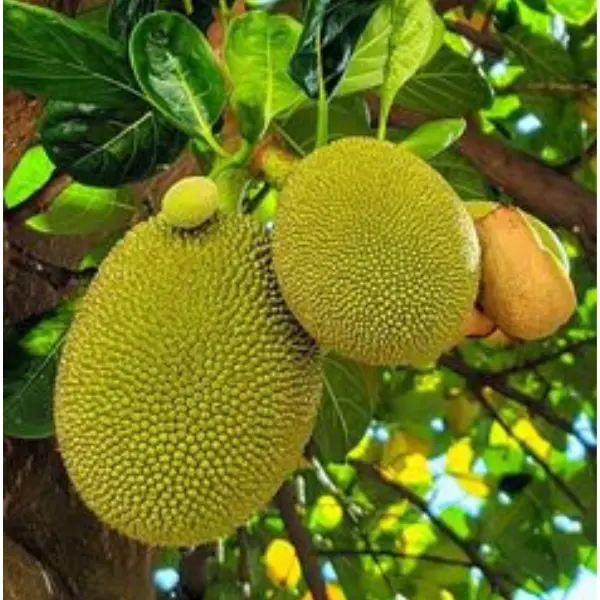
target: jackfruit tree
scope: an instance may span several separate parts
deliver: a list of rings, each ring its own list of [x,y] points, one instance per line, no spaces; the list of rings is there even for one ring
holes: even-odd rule
[[[596,576],[596,4],[591,0],[197,0],[150,2],[137,0],[4,0],[4,268],[5,593],[10,600],[235,600],[524,600],[535,598],[592,599]]]

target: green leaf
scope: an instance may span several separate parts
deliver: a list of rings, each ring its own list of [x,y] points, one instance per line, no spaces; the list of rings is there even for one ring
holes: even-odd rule
[[[513,52],[525,68],[525,72],[516,79],[514,83],[532,83],[565,82],[573,81],[576,74],[576,69],[572,59],[568,52],[556,39],[533,33],[524,27],[518,26],[511,29],[508,33],[501,36],[502,41],[508,50]]]
[[[388,44],[388,53],[383,72],[383,81],[380,93],[379,138],[384,136],[388,116],[396,95],[400,89],[425,61],[427,57],[431,55],[431,47],[435,30],[434,23],[436,17],[428,0],[391,0],[391,29]]]
[[[157,10],[159,4],[159,0],[111,0],[108,16],[108,30],[110,35],[114,38],[122,42],[126,42],[134,27],[142,17]]]
[[[238,122],[244,137],[252,141],[256,140],[266,129],[273,118],[301,102],[304,97],[303,92],[287,73],[287,68],[300,34],[301,25],[287,15],[271,15],[257,11],[253,11],[242,15],[233,20],[229,27],[224,50],[224,56],[234,88],[232,103],[238,114]],[[256,107],[251,115],[246,117],[246,107]],[[250,127],[256,130],[249,132]]]
[[[315,99],[319,94],[319,52],[323,68],[322,78],[327,96],[331,96],[340,82],[348,65],[353,51],[365,27],[381,0],[347,0],[343,2],[329,2],[329,0],[307,0],[303,19],[304,27],[290,65],[290,75],[304,90],[309,97]]]
[[[203,34],[183,15],[159,11],[146,16],[136,25],[130,39],[129,53],[134,72],[140,86],[150,102],[176,126],[189,135],[202,138],[219,154],[224,154],[214,140],[211,128],[220,115],[226,99],[224,80],[211,48]]]
[[[329,354],[323,358],[324,378],[324,393],[313,436],[319,459],[325,464],[332,462],[343,462],[348,451],[359,442],[371,421],[377,398],[378,380],[375,369]]]
[[[4,79],[5,85],[22,89],[28,93],[79,102],[92,102],[104,106],[117,106],[135,96],[139,96],[126,59],[118,43],[99,32],[96,28],[63,16],[54,11],[9,0],[4,1]]]
[[[548,7],[551,11],[556,13],[563,17],[567,22],[581,26],[586,24],[595,14],[597,5],[596,0],[547,0]]]
[[[48,437],[53,434],[52,398],[59,353],[73,315],[73,308],[71,304],[63,304],[59,309],[37,318],[34,323],[25,323],[13,330],[5,333],[4,344],[4,382],[3,387],[4,397],[3,414],[5,435],[31,439]]]
[[[464,119],[444,119],[424,124],[416,129],[406,138],[399,145],[426,160],[431,158],[439,154],[451,145],[462,136],[466,127],[466,123]]]
[[[470,161],[453,150],[447,150],[429,160],[431,166],[437,170],[451,185],[463,200],[473,200],[492,199],[488,185],[478,169],[476,169]]]
[[[66,171],[81,183],[99,186],[116,186],[146,178],[159,171],[175,159],[185,144],[186,136],[169,125],[147,105],[143,103],[125,104],[120,107],[104,108],[97,105],[62,101],[51,101],[46,104],[40,130],[41,142],[56,166]]]
[[[446,117],[459,117],[486,106],[491,102],[492,94],[490,84],[475,65],[465,57],[456,53],[446,46],[442,46],[435,56],[425,65],[403,86],[395,100],[395,104],[407,108],[412,109],[435,116]]]
[[[332,141],[339,138],[349,136],[371,136],[373,132],[369,125],[370,116],[367,105],[364,99],[358,96],[335,98],[329,102],[328,126],[329,140]],[[315,144],[315,135],[317,115],[313,107],[308,106],[295,112],[279,125],[282,135],[299,154],[305,154],[311,151]]]
[[[76,183],[73,183],[54,198],[47,211],[32,217],[26,221],[26,227],[40,232],[61,235],[79,235],[102,231],[109,232],[124,226],[131,220],[134,210],[130,193],[122,189],[92,187]],[[8,209],[18,205],[38,189],[49,179],[55,168],[41,146],[36,146],[27,152],[12,173],[4,191],[5,204]]]

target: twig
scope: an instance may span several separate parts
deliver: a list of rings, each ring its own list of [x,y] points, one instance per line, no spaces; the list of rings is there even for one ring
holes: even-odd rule
[[[291,483],[287,481],[282,484],[273,501],[280,512],[289,536],[296,550],[303,574],[314,600],[327,600],[325,584],[321,574],[316,554],[314,550],[310,536],[304,527],[296,508],[296,495]]]
[[[590,344],[595,345],[598,337],[594,335],[588,338],[569,344],[560,349],[555,352],[518,364],[512,366],[508,368],[493,372],[494,375],[506,377],[506,376],[526,370],[532,370],[547,363],[555,360],[567,353],[571,353],[575,352],[579,349]]]
[[[466,38],[479,48],[495,56],[502,56],[504,52],[504,48],[500,41],[492,34],[485,30],[480,31],[460,21],[445,22],[447,29],[448,29]]]
[[[64,172],[56,169],[44,185],[25,200],[19,204],[11,208],[4,208],[4,222],[11,226],[19,225],[31,217],[47,210],[54,199],[67,187],[73,182],[71,176]]]
[[[552,425],[571,435],[575,436],[584,447],[591,458],[595,460],[596,456],[596,448],[587,444],[573,428],[570,422],[553,411],[543,403],[507,385],[504,380],[503,374],[482,371],[474,368],[467,364],[459,355],[443,355],[437,363],[451,370],[463,377],[468,382],[470,387],[477,392],[483,387],[487,387],[527,408],[531,413],[539,416]]]
[[[314,449],[314,442],[311,437],[305,449],[305,456],[313,465],[315,469],[315,474],[319,482],[339,501],[345,516],[351,523],[360,539],[365,545],[367,554],[370,554],[389,590],[392,595],[394,591],[392,583],[386,571],[381,564],[375,550],[373,550],[368,535],[362,530],[360,522],[362,515],[362,509],[353,502],[336,484],[329,476],[322,464],[316,456]]]
[[[479,568],[489,583],[493,591],[497,591],[506,600],[511,598],[512,593],[500,575],[493,570],[482,557],[473,541],[461,538],[453,529],[431,511],[426,501],[403,484],[399,482],[387,480],[375,465],[359,461],[350,461],[362,477],[372,480],[396,492],[401,497],[407,500],[425,514],[438,530],[447,536],[457,547],[461,549],[475,567]]]
[[[240,527],[237,532],[237,536],[239,552],[238,565],[238,578],[241,584],[243,598],[249,600],[251,597],[251,580],[248,550],[248,533],[245,527]]]
[[[502,428],[512,439],[516,440],[529,456],[541,467],[545,474],[582,513],[588,512],[577,496],[556,473],[552,471],[546,461],[530,448],[520,439],[514,433],[498,412],[484,396],[479,388],[473,390],[476,397],[479,402],[485,409],[488,413]]]
[[[516,84],[499,88],[495,88],[497,92],[503,94],[540,94],[557,95],[576,96],[586,92],[594,91],[595,87],[594,84],[587,82],[536,82],[525,84]]]
[[[33,274],[39,277],[45,281],[56,290],[61,290],[74,283],[88,283],[93,277],[97,271],[97,267],[91,267],[77,271],[58,265],[47,262],[35,256],[30,252],[21,246],[10,240],[8,249],[10,262],[22,270]]]
[[[474,565],[469,561],[425,554],[413,555],[401,552],[390,550],[370,550],[348,549],[317,549],[318,555],[332,557],[359,556],[375,556],[396,558],[409,560],[411,559],[424,561],[441,564],[454,565],[469,568]]]

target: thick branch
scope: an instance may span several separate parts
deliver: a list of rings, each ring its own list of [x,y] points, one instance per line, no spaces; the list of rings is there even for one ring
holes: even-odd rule
[[[454,147],[464,156],[469,159],[490,182],[513,198],[524,209],[551,225],[561,226],[578,232],[588,250],[595,250],[597,209],[595,195],[567,177],[531,157],[511,148],[492,136],[483,134],[474,122],[470,121],[463,136],[457,141]],[[389,123],[393,126],[413,128],[430,119],[416,111],[396,107],[391,111]],[[378,100],[370,97],[371,112],[376,116],[378,112]]]
[[[27,219],[48,209],[53,199],[59,195],[63,190],[71,184],[72,179],[67,173],[57,170],[51,176],[44,186],[38,190],[23,202],[14,207],[10,208],[4,210],[4,221],[11,226],[18,225],[26,221]]]
[[[292,483],[286,480],[280,488],[274,498],[275,504],[281,514],[289,536],[296,550],[301,567],[306,581],[314,600],[327,600],[325,584],[321,574],[316,553],[313,548],[312,541],[309,534],[303,525],[296,508],[296,497]]]
[[[83,504],[70,484],[59,456],[50,440],[30,441],[11,439],[5,443],[4,466],[5,534],[22,549],[21,555],[31,557],[18,568],[23,570],[29,564],[44,570],[55,591],[50,597],[60,600],[139,600],[155,598],[149,570],[154,556],[153,550],[104,527]],[[23,572],[23,577],[19,582],[12,577],[15,592],[13,600],[31,600],[44,598],[32,590],[33,580]]]
[[[512,593],[501,576],[492,569],[480,554],[476,546],[471,540],[463,539],[448,525],[431,511],[426,501],[400,482],[391,481],[384,478],[378,468],[371,464],[359,461],[352,461],[351,463],[362,477],[372,480],[393,490],[401,497],[407,500],[425,514],[437,529],[449,538],[469,559],[473,565],[479,568],[491,586],[492,590],[496,591],[507,600],[511,599]]]
[[[586,443],[572,427],[571,423],[556,413],[543,403],[506,384],[502,374],[482,371],[469,366],[459,355],[443,355],[438,362],[438,364],[450,369],[465,378],[471,388],[478,392],[485,386],[527,408],[532,413],[542,418],[552,425],[568,434],[575,436],[584,447],[591,458],[596,459],[596,448]]]

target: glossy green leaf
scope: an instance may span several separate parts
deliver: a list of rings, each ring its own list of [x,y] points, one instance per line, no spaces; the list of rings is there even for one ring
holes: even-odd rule
[[[136,26],[130,38],[129,54],[135,75],[148,100],[176,126],[190,135],[204,139],[217,151],[211,129],[220,115],[226,98],[224,79],[211,48],[203,34],[183,15],[158,11],[143,18]]]
[[[446,46],[442,46],[430,60],[426,58],[426,62],[404,85],[396,96],[395,103],[406,108],[410,108],[433,115],[443,117],[459,117],[488,105],[492,98],[490,84],[474,64],[464,57],[456,53]],[[383,74],[391,28],[387,5],[383,5],[376,11],[363,34],[336,94],[344,95],[379,87],[383,81]],[[433,40],[436,41],[435,26]]]
[[[300,35],[301,27],[297,21],[285,15],[272,15],[257,11],[253,11],[242,15],[233,20],[229,27],[224,50],[224,55],[230,77],[234,86],[232,102],[237,113],[240,129],[246,138],[253,141],[262,135],[274,117],[286,111],[301,102],[304,97],[302,90],[290,77],[287,71],[289,62]],[[251,113],[247,115],[247,107],[253,107]]]
[[[40,317],[35,318],[33,323],[25,322],[17,328],[4,332],[4,382],[3,386],[4,400],[3,408],[4,434],[15,437],[35,439],[51,436],[54,428],[52,412],[52,403],[54,383],[60,350],[73,315],[73,307],[69,304],[64,304],[58,309]]]
[[[112,37],[123,42],[126,42],[134,27],[141,18],[146,15],[157,10],[159,4],[158,0],[111,0],[108,16],[108,31]]]
[[[502,36],[502,40],[507,49],[513,53],[525,68],[524,72],[514,83],[522,83],[567,82],[574,79],[576,72],[573,61],[567,49],[562,46],[559,41],[551,37],[535,33],[522,26],[517,26]]]
[[[63,16],[54,11],[9,0],[5,0],[4,6],[4,81],[6,86],[19,88],[29,93],[77,102],[92,102],[104,106],[114,106],[130,101],[132,96],[139,96],[125,56],[117,42],[99,32],[96,28]]]
[[[358,96],[335,98],[329,103],[329,141],[348,136],[369,136],[373,134],[370,124],[370,116],[368,108],[364,99]],[[296,111],[288,118],[278,123],[278,128],[285,140],[301,155],[310,152],[315,144],[315,135],[317,116],[314,107],[310,106]]]
[[[452,150],[447,150],[429,160],[430,164],[447,180],[463,200],[472,200],[493,199],[490,188],[485,179],[469,160]]]
[[[390,7],[390,35],[387,43],[388,52],[383,71],[383,80],[380,92],[380,137],[384,133],[388,115],[398,91],[425,61],[426,57],[431,56],[431,50],[436,30],[434,23],[436,18],[435,14],[428,0],[392,0]]]
[[[82,183],[99,186],[116,186],[146,178],[161,170],[176,158],[186,142],[187,137],[171,126],[147,104],[139,103],[111,108],[103,108],[96,105],[61,101],[52,101],[46,104],[40,130],[41,142],[54,163]]]
[[[77,183],[73,183],[54,198],[48,209],[44,212],[29,218],[26,222],[26,227],[40,232],[61,235],[79,235],[102,231],[111,232],[124,226],[133,218],[134,210],[130,193],[122,189],[92,187]],[[55,168],[41,147],[37,146],[28,151],[12,173],[4,191],[5,207],[10,208],[17,206],[38,189],[48,180]]]
[[[329,354],[323,358],[324,378],[324,394],[313,434],[313,438],[319,459],[325,464],[331,462],[343,462],[348,451],[360,441],[371,421],[377,400],[378,380],[376,370],[333,355]]]
[[[549,9],[563,17],[566,21],[575,25],[585,25],[596,13],[597,5],[596,0],[547,0]]]
[[[290,65],[290,75],[304,90],[310,98],[317,98],[319,94],[318,56],[320,52],[323,69],[323,81],[326,93],[329,96],[333,94],[348,66],[351,55],[365,27],[381,0],[348,0],[344,2],[330,2],[326,0],[306,0],[303,21],[304,27]]]
[[[452,51],[446,46],[442,46],[435,56],[412,77],[402,88],[396,97],[395,104],[399,106],[412,109],[435,116],[444,117],[461,117],[486,106],[491,102],[492,94],[490,84],[475,65],[466,58]]]
[[[466,127],[466,123],[464,119],[444,119],[427,123],[419,127],[400,143],[400,146],[427,160],[437,155],[446,149],[462,136]]]

